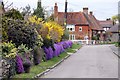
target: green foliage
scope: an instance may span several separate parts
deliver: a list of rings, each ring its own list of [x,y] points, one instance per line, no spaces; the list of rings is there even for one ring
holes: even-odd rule
[[[11,42],[5,43],[7,42],[3,42],[2,45],[2,57],[5,58],[11,58],[11,59],[16,57],[17,49],[15,46],[16,45]]]
[[[2,41],[7,41],[8,39],[8,34],[7,36],[8,30],[8,25],[10,25],[9,20],[8,21],[7,17],[2,17]]]
[[[28,53],[33,49],[30,49],[24,45],[22,43],[18,48],[18,54],[23,54],[24,56],[24,53]]]
[[[48,49],[50,45],[53,49],[53,45],[54,43],[52,39],[50,39],[44,38],[43,44],[45,44],[43,46],[47,47]]]
[[[41,3],[39,1],[38,4],[37,9],[34,10],[33,15],[35,15],[39,18],[40,18],[44,19],[45,17],[44,16],[45,14],[42,7],[41,8]]]
[[[97,40],[97,38],[98,37],[94,36],[93,35],[92,40]]]
[[[7,41],[8,39],[8,33],[7,35],[8,31],[8,26],[11,25],[11,24],[10,20],[13,19],[18,19],[22,20],[23,18],[23,17],[20,12],[14,9],[12,9],[8,11],[3,14],[2,19],[2,39],[3,41]]]
[[[40,34],[39,36],[39,31],[38,33],[39,29],[38,27],[38,31],[35,27],[35,31],[37,35],[37,40],[36,38],[35,44],[36,46],[41,47],[43,44],[43,38],[42,38]]]
[[[115,15],[111,17],[113,18],[112,19],[113,21],[120,20],[120,16],[116,15]]]
[[[28,48],[33,48],[35,46],[36,38],[37,40],[37,35],[34,29],[34,27],[30,26],[30,25],[23,21],[17,20],[10,20],[10,25],[8,27],[8,40],[10,41],[11,40],[15,43],[17,47],[23,43],[24,45],[25,43]]]
[[[17,10],[13,8],[13,9],[10,10],[4,13],[6,14],[2,15],[8,18],[17,19],[22,19],[23,20],[24,19],[20,12]]]
[[[114,43],[116,47],[120,47],[120,42],[114,42]]]
[[[26,45],[22,44],[18,47],[18,54],[21,56],[24,63],[27,62],[27,58],[30,58],[30,60],[32,55],[29,53],[33,50],[31,48],[30,50],[27,46],[26,48]]]
[[[93,40],[99,40],[100,34],[97,34],[93,36],[92,39]]]
[[[66,28],[66,30],[64,30],[64,33],[62,37],[63,40],[69,40],[69,32]]]

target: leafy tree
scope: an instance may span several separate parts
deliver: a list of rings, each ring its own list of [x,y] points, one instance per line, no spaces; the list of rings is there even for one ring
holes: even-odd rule
[[[112,19],[116,24],[116,21],[120,21],[120,16],[118,15],[114,15],[113,17],[112,15]]]

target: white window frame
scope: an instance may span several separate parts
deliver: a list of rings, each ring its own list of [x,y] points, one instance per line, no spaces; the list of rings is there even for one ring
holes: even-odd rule
[[[69,36],[69,40],[75,40],[75,34],[70,34]]]
[[[82,32],[82,27],[79,27],[79,31]],[[81,29],[81,30],[80,31],[80,29]]]
[[[67,30],[71,32],[75,31],[75,25],[67,25],[67,27],[65,28],[69,29]],[[71,29],[72,29],[72,30],[71,31]]]

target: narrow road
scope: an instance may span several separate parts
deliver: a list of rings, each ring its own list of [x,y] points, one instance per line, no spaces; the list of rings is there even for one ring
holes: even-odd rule
[[[89,45],[87,46],[83,46],[81,49],[71,56],[61,64],[52,70],[47,74],[41,77],[44,78],[118,78],[118,57],[114,54],[113,53],[109,46],[111,45]]]

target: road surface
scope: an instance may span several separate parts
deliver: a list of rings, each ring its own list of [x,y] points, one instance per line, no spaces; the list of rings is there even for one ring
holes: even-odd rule
[[[113,53],[111,48],[109,47],[112,45],[86,45],[88,46],[83,46],[81,49],[71,56],[66,60],[58,66],[50,71],[50,72],[43,76],[41,77],[44,78],[118,78],[118,57],[114,54]]]

